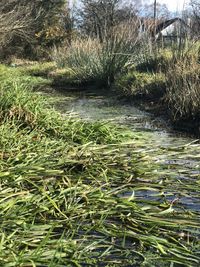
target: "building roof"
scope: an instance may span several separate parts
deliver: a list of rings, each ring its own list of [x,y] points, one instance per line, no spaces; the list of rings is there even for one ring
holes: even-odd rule
[[[158,34],[165,29],[174,23],[178,21],[182,23],[186,28],[190,29],[190,28],[182,19],[177,17],[177,18],[170,19],[166,20],[160,19],[153,20],[155,19],[150,19],[142,18],[140,21],[141,25],[143,29],[143,31],[145,31],[149,32],[153,35],[157,35]]]

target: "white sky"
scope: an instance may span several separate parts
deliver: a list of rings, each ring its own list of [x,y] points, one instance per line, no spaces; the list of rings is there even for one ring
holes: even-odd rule
[[[181,11],[184,7],[189,1],[190,0],[158,0],[156,1],[162,4],[166,4],[169,10],[172,11]],[[152,0],[151,0],[151,2],[155,2]]]
[[[188,2],[189,4],[190,0],[158,0],[156,1],[162,4],[166,4],[169,10],[173,12],[180,11],[182,11],[187,4]],[[73,3],[79,4],[80,2],[80,0],[70,0],[68,1],[72,4]],[[145,1],[147,4],[152,3],[155,1],[153,0],[143,0],[143,4]],[[129,0],[128,2],[132,2],[133,1]]]

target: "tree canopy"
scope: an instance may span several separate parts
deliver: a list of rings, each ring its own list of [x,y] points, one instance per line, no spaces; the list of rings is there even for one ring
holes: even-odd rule
[[[25,48],[29,50],[34,47],[39,46],[51,46],[62,41],[66,38],[69,33],[69,23],[68,0],[37,0],[33,1],[27,0],[1,0],[0,5],[0,48],[8,49],[8,47],[16,47]]]
[[[94,36],[99,38],[100,40],[109,33],[110,29],[118,24],[123,21],[133,17],[136,15],[136,11],[133,5],[128,5],[124,4],[122,0],[82,0],[83,8],[79,10],[80,24],[81,29],[85,34]]]

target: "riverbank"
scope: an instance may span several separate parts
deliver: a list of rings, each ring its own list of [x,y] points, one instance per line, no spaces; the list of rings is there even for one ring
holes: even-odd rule
[[[166,125],[178,133],[183,134],[194,137],[195,138],[199,138],[200,134],[200,124],[199,120],[195,119],[185,119],[179,120],[177,121],[172,119],[166,103],[164,103],[162,98],[160,99],[156,99],[148,98],[137,96],[130,97],[124,96],[119,95],[119,98],[121,98],[128,103],[137,107],[142,110],[147,112],[153,115],[154,117],[158,119],[160,118],[166,122]]]
[[[126,39],[119,41],[117,37],[112,40],[106,40],[101,44],[95,39],[88,38],[87,40],[74,40],[74,42],[69,48],[60,48],[54,51],[53,56],[57,67],[62,69],[53,72],[53,80],[56,86],[60,84],[66,86],[66,85],[81,86],[85,87],[92,86],[100,90],[103,88],[112,89],[114,93],[131,100],[136,100],[140,99],[140,103],[144,102],[142,107],[149,106],[154,113],[159,111],[158,108],[162,106],[161,113],[163,110],[167,117],[175,127],[187,132],[191,132],[199,136],[200,126],[199,121],[200,115],[200,104],[199,95],[200,81],[199,52],[200,44],[198,40],[184,40],[182,44],[175,43],[170,46],[163,47],[158,44],[154,44],[145,51],[145,45],[134,46],[134,44],[128,43]],[[129,48],[133,50],[127,52]]]
[[[158,61],[153,60],[153,63],[145,63],[138,67],[137,71],[130,71],[126,74],[121,75],[112,86],[111,89],[107,88],[99,88],[99,85],[95,83],[76,81],[76,75],[68,68],[59,69],[53,62],[36,64],[30,65],[25,71],[34,77],[43,77],[49,80],[49,85],[59,91],[84,91],[88,88],[95,91],[98,90],[103,91],[107,94],[116,96],[131,105],[136,105],[142,110],[149,112],[158,118],[161,117],[177,131],[199,137],[200,135],[200,126],[197,111],[197,117],[192,115],[187,118],[178,116],[173,116],[174,111],[172,111],[167,98],[167,82],[164,73],[160,72],[156,73],[156,70],[159,66],[163,71],[166,67],[166,60],[162,59],[163,65]]]
[[[42,70],[40,65],[10,68],[1,65],[0,72],[1,85],[0,89],[1,117],[0,133],[1,155],[0,161],[1,191],[1,255],[0,262],[2,266],[141,266],[199,266],[199,202],[199,169],[197,152],[199,145],[191,140],[183,139],[176,144],[163,145],[157,144],[158,136],[154,140],[150,132],[132,131],[126,127],[110,125],[107,121],[86,122],[75,117],[69,111],[61,115],[53,109],[48,99],[41,95],[41,89],[51,84],[52,80],[36,77],[36,69]],[[191,209],[190,200],[195,204]],[[183,182],[187,176],[187,183]]]
[[[200,71],[198,51],[199,43],[197,43],[184,50],[178,51],[171,49],[166,51],[161,49],[156,55],[148,58],[142,63],[134,66],[125,73],[117,78],[114,86],[118,93],[136,104],[139,104],[142,108],[151,112],[157,116],[163,116],[170,121],[173,127],[178,130],[195,135],[198,137],[200,136],[200,104],[199,99],[200,77],[199,69]]]

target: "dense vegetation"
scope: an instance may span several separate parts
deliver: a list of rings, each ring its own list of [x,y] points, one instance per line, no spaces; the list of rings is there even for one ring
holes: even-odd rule
[[[153,158],[148,151],[148,134],[137,133],[133,134],[125,130],[121,136],[117,129],[104,123],[86,123],[74,119],[69,115],[62,116],[50,107],[46,99],[33,90],[50,82],[42,78],[35,78],[28,75],[36,73],[38,69],[49,69],[50,65],[46,64],[38,66],[11,68],[1,66],[1,92],[0,96],[1,110],[1,124],[0,128],[1,144],[0,174],[1,178],[1,253],[0,262],[2,266],[132,266],[169,266],[168,263],[199,266],[199,243],[198,239],[199,223],[198,215],[190,211],[183,211],[181,206],[165,199],[168,193],[174,194],[170,184],[178,172],[174,167],[169,171],[165,171],[165,182],[160,183],[165,165],[157,163],[157,158],[164,153],[178,155],[183,159],[190,153],[192,158],[192,143],[182,147],[173,147],[168,153],[166,148],[155,149]],[[153,191],[160,201],[140,199],[133,195],[141,191]],[[195,188],[189,187],[174,181],[175,190],[191,191],[195,192]]]
[[[143,98],[143,101],[148,100],[152,101],[165,107],[165,109],[173,122],[184,122],[199,121],[199,117],[200,105],[199,101],[200,79],[200,72],[199,56],[200,42],[195,42],[193,43],[189,43],[189,47],[184,47],[180,52],[177,47],[165,50],[162,49],[155,52],[157,53],[140,64],[136,65],[133,71],[128,70],[126,75],[122,75],[117,82],[117,86],[122,94],[128,95],[130,96]],[[197,129],[198,125],[196,125]]]
[[[53,58],[56,62],[58,67],[64,70],[59,81],[65,84],[94,85],[97,87],[110,87],[121,95],[130,97],[134,100],[139,98],[144,102],[152,101],[157,104],[164,106],[166,111],[171,119],[171,121],[176,123],[193,121],[197,123],[196,126],[198,132],[198,125],[200,110],[199,94],[200,84],[200,71],[199,55],[200,43],[197,41],[186,41],[181,48],[177,46],[163,49],[158,47],[153,52],[145,51],[144,47],[138,47],[138,40],[134,42],[132,38],[128,39],[125,27],[123,34],[115,33],[111,39],[106,40],[101,44],[96,40],[87,40],[74,42],[72,48],[53,50]]]
[[[164,47],[148,34],[138,34],[139,4],[134,6],[125,5],[119,0],[100,1],[84,0],[82,10],[77,10],[77,20],[71,15],[67,0],[47,1],[8,0],[0,2],[0,58],[4,64],[0,65],[0,226],[0,265],[5,267],[18,266],[59,266],[125,266],[200,266],[199,211],[187,209],[183,199],[190,197],[199,203],[199,152],[199,145],[194,142],[175,146],[158,146],[149,133],[139,131],[131,132],[125,128],[105,122],[86,122],[76,118],[71,113],[61,114],[54,110],[48,98],[43,95],[44,88],[75,88],[80,90],[87,86],[100,90],[104,88],[132,100],[139,100],[152,105],[160,105],[173,121],[181,123],[187,121],[198,130],[200,114],[200,46],[197,34],[199,19],[199,1],[192,0],[193,16],[198,23],[194,23],[195,38],[184,38],[183,42]]]
[[[23,58],[40,59],[48,56],[48,50],[54,45],[59,44],[64,41],[68,42],[71,38],[70,33],[71,26],[70,21],[67,3],[69,1],[63,0],[52,1],[40,0],[31,1],[27,0],[2,0],[0,4],[0,59],[9,60],[10,57],[15,56]]]

